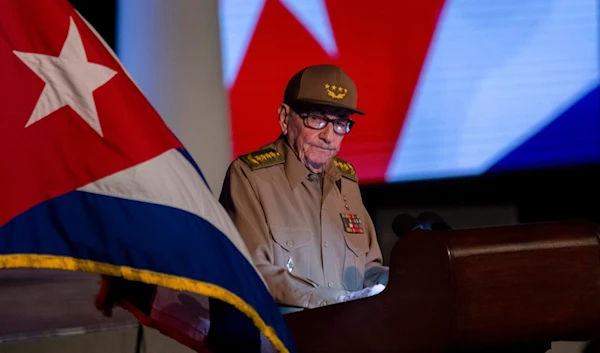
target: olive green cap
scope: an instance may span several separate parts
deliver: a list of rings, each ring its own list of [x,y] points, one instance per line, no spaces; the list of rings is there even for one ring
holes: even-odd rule
[[[357,109],[357,89],[355,84],[351,78],[340,68],[334,65],[325,64],[306,67],[294,75],[289,81],[284,94],[284,102],[292,107],[300,103],[305,103],[330,106],[347,109],[353,113],[364,115],[363,111]]]

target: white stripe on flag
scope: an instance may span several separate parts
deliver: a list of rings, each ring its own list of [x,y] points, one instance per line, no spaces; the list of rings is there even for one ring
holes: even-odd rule
[[[171,149],[154,158],[132,167],[123,170],[88,184],[78,189],[80,191],[172,207],[189,212],[206,220],[225,235],[246,258],[266,285],[262,277],[253,264],[248,251],[237,229],[224,209],[210,191],[191,163],[176,149]]]

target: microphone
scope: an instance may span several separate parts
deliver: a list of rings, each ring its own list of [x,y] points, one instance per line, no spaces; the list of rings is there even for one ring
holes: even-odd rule
[[[400,214],[393,219],[392,226],[392,230],[397,237],[403,237],[407,233],[413,230],[422,229],[422,227],[418,220],[414,217],[408,214]]]
[[[444,221],[442,217],[437,214],[433,212],[425,212],[420,214],[417,218],[418,222],[422,225],[422,229],[435,231],[442,230],[451,230],[452,228]]]

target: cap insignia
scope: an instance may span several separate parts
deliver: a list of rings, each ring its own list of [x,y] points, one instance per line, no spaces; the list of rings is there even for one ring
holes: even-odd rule
[[[344,98],[348,91],[349,90],[340,86],[325,84],[325,90],[326,90],[329,97],[340,100]]]

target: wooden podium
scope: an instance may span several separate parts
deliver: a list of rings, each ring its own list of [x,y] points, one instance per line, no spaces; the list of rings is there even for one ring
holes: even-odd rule
[[[381,294],[373,297],[285,315],[299,352],[400,352],[404,353],[471,352],[547,352],[552,341],[582,341],[594,339],[600,331],[600,251],[597,225],[584,221],[563,222],[447,231],[415,231],[398,240],[391,254],[389,284]]]

